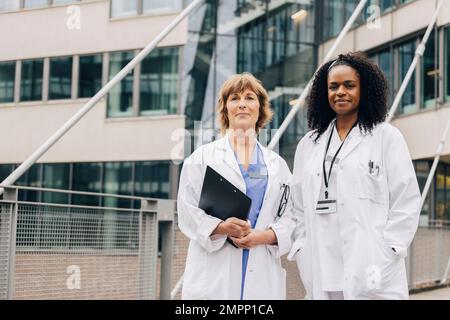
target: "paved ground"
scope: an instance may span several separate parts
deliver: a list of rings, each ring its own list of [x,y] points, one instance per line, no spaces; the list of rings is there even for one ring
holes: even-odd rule
[[[426,291],[419,293],[410,295],[410,299],[413,300],[450,300],[450,287],[445,287],[447,288],[442,288],[430,291]]]

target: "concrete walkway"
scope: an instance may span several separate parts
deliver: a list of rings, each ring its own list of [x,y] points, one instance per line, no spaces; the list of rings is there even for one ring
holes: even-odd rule
[[[420,293],[412,294],[410,296],[410,300],[450,300],[450,287],[445,287],[447,288],[442,288],[429,291],[425,291]]]

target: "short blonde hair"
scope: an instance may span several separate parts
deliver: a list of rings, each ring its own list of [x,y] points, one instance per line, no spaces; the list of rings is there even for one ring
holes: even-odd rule
[[[259,130],[265,126],[273,118],[273,113],[270,107],[268,94],[261,82],[249,73],[244,73],[240,74],[236,74],[232,76],[223,84],[219,94],[218,105],[218,116],[220,123],[222,135],[229,127],[228,111],[226,105],[229,96],[236,93],[240,93],[248,89],[254,92],[257,96],[260,106],[258,119],[254,129],[259,134]]]

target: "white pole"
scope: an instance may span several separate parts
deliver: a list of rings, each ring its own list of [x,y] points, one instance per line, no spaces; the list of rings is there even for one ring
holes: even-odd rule
[[[8,186],[12,185],[18,179],[69,130],[104,96],[134,68],[139,63],[179,24],[183,20],[196,8],[205,2],[205,0],[195,0],[187,7],[154,39],[118,73],[96,94],[70,119],[59,129],[42,145],[27,159],[2,182],[1,185]],[[0,188],[0,196],[3,192],[3,188]]]
[[[446,126],[443,135],[437,149],[433,164],[432,166],[428,177],[423,191],[422,194],[419,213],[420,212],[421,212],[430,187],[439,161],[440,156],[444,148],[445,143],[450,126],[450,118],[448,118]]]
[[[272,150],[277,144],[279,140],[293,119],[300,108],[304,103],[304,101],[309,92],[313,79],[311,79],[308,83],[299,97],[296,104],[292,108],[268,145],[268,148]],[[344,27],[341,31],[333,46],[328,52],[326,56],[323,60],[323,62],[327,62],[333,55],[335,51],[342,41],[345,36],[353,25],[355,21],[363,9],[368,0],[361,0],[358,5],[355,9],[352,15]]]
[[[445,0],[441,0],[439,3],[429,24],[425,34],[421,42],[417,48],[415,54],[413,61],[405,77],[392,105],[387,118],[386,121],[390,122],[395,114],[402,97],[411,78],[415,70],[417,64],[422,57],[425,51],[426,45],[436,22],[441,8]]]
[[[447,266],[443,277],[441,281],[439,282],[442,284],[443,284],[447,281],[450,269],[450,258],[449,258]]]
[[[171,293],[170,300],[174,300],[176,296],[181,288],[183,282],[184,274],[183,274],[178,281]]]

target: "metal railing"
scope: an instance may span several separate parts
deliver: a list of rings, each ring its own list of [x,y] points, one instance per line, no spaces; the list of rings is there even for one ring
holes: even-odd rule
[[[5,186],[4,198],[0,202],[0,299],[166,299],[170,297],[175,204],[175,200],[154,199],[106,194],[25,187]],[[41,192],[50,195],[77,195],[100,198],[102,204],[98,206],[62,203],[26,201],[20,199],[23,191]],[[125,200],[132,204],[127,208],[113,205]],[[161,241],[161,258],[158,265],[158,241],[159,237]]]
[[[450,221],[434,220],[430,220],[427,226],[420,226],[417,231],[414,240],[409,249],[409,253],[407,259],[409,288],[412,290],[435,286],[448,283],[449,279],[448,266],[450,254]]]

